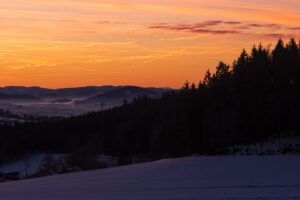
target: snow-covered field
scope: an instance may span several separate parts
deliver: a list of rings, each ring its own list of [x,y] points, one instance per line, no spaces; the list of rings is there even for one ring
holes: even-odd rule
[[[295,156],[239,156],[205,157],[191,157],[176,159],[168,159],[149,163],[84,172],[20,181],[3,183],[0,184],[0,199],[11,200],[120,200],[157,200],[164,199],[171,200],[226,199],[282,199],[286,200],[291,199],[300,199],[300,156]]]

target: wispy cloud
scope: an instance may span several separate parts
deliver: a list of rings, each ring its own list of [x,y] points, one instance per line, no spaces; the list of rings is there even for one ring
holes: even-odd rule
[[[285,32],[287,30],[296,30],[294,31],[300,30],[300,27],[296,26],[289,26],[281,24],[271,23],[252,23],[240,21],[229,21],[213,20],[211,21],[205,21],[200,23],[188,24],[177,24],[159,23],[148,26],[149,29],[158,29],[176,31],[182,31],[201,34],[237,34],[241,33],[250,34],[261,34],[280,37],[286,34],[284,33],[274,33],[268,34],[264,32],[273,31],[281,31]],[[260,32],[256,31],[260,30]]]
[[[206,21],[201,23],[191,24],[193,25],[187,24],[155,24],[148,27],[151,29],[160,29],[178,31],[183,31],[195,33],[210,34],[236,34],[240,32],[238,30],[230,29],[215,29],[214,27],[216,26],[224,23],[223,21],[219,21],[215,20],[216,21]]]

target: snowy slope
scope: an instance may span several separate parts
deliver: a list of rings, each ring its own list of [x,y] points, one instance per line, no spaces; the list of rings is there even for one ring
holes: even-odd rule
[[[0,183],[0,199],[11,200],[110,200],[139,200],[174,199],[178,200],[215,199],[300,199],[300,157],[296,156],[268,156],[264,157],[250,156],[232,156],[228,157],[191,157],[187,158],[163,160],[155,162],[100,170],[70,174],[14,182]]]

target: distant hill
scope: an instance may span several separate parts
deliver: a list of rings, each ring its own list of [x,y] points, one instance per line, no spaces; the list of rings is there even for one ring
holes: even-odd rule
[[[108,97],[121,97],[126,94],[127,95],[130,93],[135,94],[139,94],[143,95],[145,94],[152,95],[155,93],[159,93],[168,89],[169,88],[145,88],[134,86],[111,86],[90,86],[74,88],[49,89],[46,88],[36,87],[10,86],[6,87],[0,87],[0,93],[3,97],[1,98],[27,98],[57,98],[57,99],[64,98],[91,98],[102,95]]]
[[[159,98],[165,91],[172,90],[168,88],[145,88],[134,86],[115,86],[107,85],[105,86],[91,86],[72,88],[51,89],[38,87],[30,87],[16,86],[0,87],[0,108],[11,111],[11,112],[21,114],[53,116],[66,116],[82,114],[88,112],[98,110],[101,108],[100,104],[105,103],[105,109],[111,108],[122,104],[125,98],[129,102],[136,97],[146,95],[153,98]]]
[[[160,88],[145,88],[134,86],[124,86],[120,87],[117,87],[105,93],[99,94],[86,99],[82,101],[77,101],[76,103],[84,104],[88,104],[97,103],[103,101],[107,101],[114,102],[118,101],[121,102],[126,99],[127,101],[131,101],[133,98],[146,95],[150,97],[157,98],[161,96],[163,92],[164,92],[168,89]]]
[[[40,98],[33,95],[27,94],[9,94],[1,93],[0,91],[0,101],[10,101],[14,100],[19,101],[37,101],[41,100]]]
[[[87,97],[92,96],[98,94],[104,93],[112,90],[116,87],[114,86],[88,86],[86,87],[70,88],[56,89],[55,92],[61,96],[72,97]]]
[[[0,87],[0,93],[15,95],[17,94],[22,95],[20,94],[25,95],[23,94],[39,96],[45,95],[54,94],[54,91],[51,89],[42,88],[38,87],[33,87],[15,86],[8,86],[6,87]]]
[[[85,97],[101,93],[114,88],[113,86],[99,86],[101,87],[96,86],[92,86],[73,88],[52,89],[37,87],[33,87],[13,86],[10,86],[6,87],[0,88],[0,92],[6,94],[14,95],[18,94],[18,95],[22,94],[31,95],[37,96],[41,98],[56,98],[75,97]]]
[[[57,104],[72,103],[72,99],[64,98],[60,99],[56,99],[50,102],[56,104]]]

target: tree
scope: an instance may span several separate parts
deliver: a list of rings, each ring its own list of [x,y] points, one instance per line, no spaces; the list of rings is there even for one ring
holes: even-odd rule
[[[187,80],[184,84],[183,88],[186,92],[187,91],[190,89],[190,82],[188,81]]]
[[[216,73],[213,75],[213,79],[219,81],[223,81],[227,80],[230,76],[230,72],[229,70],[230,66],[222,62],[220,62],[216,69]]]
[[[212,82],[212,76],[209,70],[208,69],[205,75],[202,83],[207,87],[209,88],[211,86]]]
[[[105,103],[103,102],[101,102],[100,106],[101,104],[101,111],[105,110],[104,109]]]

